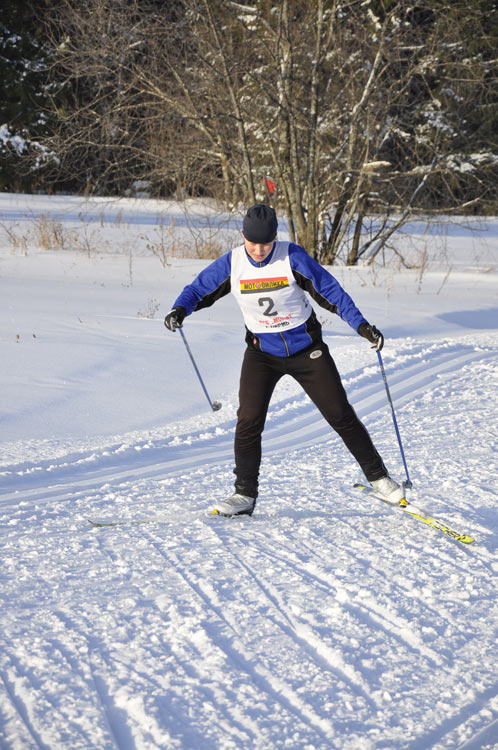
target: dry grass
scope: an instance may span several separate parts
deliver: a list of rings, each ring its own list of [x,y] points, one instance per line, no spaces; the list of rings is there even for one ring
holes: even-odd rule
[[[195,258],[205,260],[213,260],[240,243],[240,234],[235,232],[227,232],[216,226],[205,226],[199,228],[188,225],[188,235],[175,225],[172,218],[168,225],[160,224],[157,229],[155,238],[151,240],[147,235],[140,238],[146,241],[146,249],[158,258],[164,267],[170,266],[170,258]]]

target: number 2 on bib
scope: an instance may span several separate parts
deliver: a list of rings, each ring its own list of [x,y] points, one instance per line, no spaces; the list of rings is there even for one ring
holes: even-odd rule
[[[267,306],[263,313],[266,316],[270,317],[274,316],[278,314],[274,307],[275,307],[273,299],[270,297],[259,297],[258,302],[259,306],[263,307],[263,306],[267,305]]]

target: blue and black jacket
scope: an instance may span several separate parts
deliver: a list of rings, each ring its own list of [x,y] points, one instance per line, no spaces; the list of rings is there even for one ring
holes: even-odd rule
[[[330,312],[337,314],[357,332],[361,323],[367,322],[350,297],[335,278],[315,260],[299,245],[290,242],[288,253],[293,276],[298,286],[309,294],[316,303]],[[174,307],[183,306],[188,314],[210,306],[217,300],[231,292],[231,266],[232,250],[210,264],[195,278],[193,282],[185,287],[174,303]],[[276,332],[253,333],[246,328],[246,340],[249,346],[276,356],[287,357],[322,341],[321,334],[321,326],[313,311],[305,323],[294,328]],[[271,264],[273,252],[260,264],[247,256],[251,264],[256,267],[261,267]]]

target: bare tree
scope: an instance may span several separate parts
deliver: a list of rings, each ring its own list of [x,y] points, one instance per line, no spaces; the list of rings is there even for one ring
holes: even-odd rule
[[[88,192],[112,192],[121,194],[136,180],[148,180],[156,191],[169,193],[197,174],[201,183],[206,162],[192,132],[182,132],[182,144],[179,149],[178,134],[184,123],[177,115],[161,107],[162,96],[158,96],[157,87],[166,92],[171,83],[165,70],[158,66],[156,51],[175,44],[174,30],[177,19],[174,3],[167,4],[167,13],[160,3],[122,0],[61,0],[58,12],[51,20],[49,31],[57,56],[53,69],[53,79],[70,83],[69,102],[61,107],[54,101],[59,126],[47,145],[57,151],[61,164],[59,172],[77,172],[80,185]]]
[[[403,222],[415,212],[434,208],[459,211],[496,199],[496,129],[481,129],[472,160],[466,140],[487,120],[496,123],[496,62],[484,21],[490,19],[490,0],[479,0],[475,5],[439,0],[411,3],[382,0],[294,0],[238,2],[230,0],[178,0],[167,5],[154,0],[61,0],[61,13],[53,32],[59,53],[56,74],[72,82],[73,107],[58,113],[61,125],[53,145],[69,165],[79,160],[89,191],[112,187],[119,192],[134,179],[149,179],[155,192],[206,191],[233,207],[264,199],[267,176],[276,184],[274,204],[287,214],[290,236],[327,264],[339,259],[350,264],[376,256]],[[478,104],[481,117],[473,130],[467,121]]]

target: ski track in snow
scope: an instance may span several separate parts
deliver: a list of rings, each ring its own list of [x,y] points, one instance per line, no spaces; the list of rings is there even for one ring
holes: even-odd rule
[[[221,417],[210,426],[157,440],[148,437],[44,460],[1,466],[4,605],[17,600],[12,612],[4,608],[0,676],[0,743],[3,748],[166,748],[196,750],[244,748],[470,750],[498,748],[498,683],[496,679],[496,519],[494,485],[474,470],[479,460],[479,446],[469,440],[464,445],[470,478],[465,468],[440,494],[430,487],[440,461],[459,463],[454,454],[441,455],[454,410],[483,428],[486,394],[492,386],[498,345],[474,346],[465,339],[414,343],[384,357],[408,453],[422,455],[416,470],[426,488],[419,499],[457,528],[474,534],[478,541],[468,549],[351,489],[351,467],[335,458],[343,449],[305,396],[297,392],[273,402],[265,436],[261,499],[252,519],[209,519],[206,499],[229,488],[234,420]],[[385,427],[385,393],[375,366],[343,370],[344,381],[357,411],[380,436],[380,448],[391,464],[399,462]],[[157,522],[93,530],[86,525],[86,517],[144,521],[152,515]],[[413,436],[405,428],[416,410],[418,428]],[[430,411],[438,411],[437,431]]]
[[[23,497],[31,492],[30,487],[47,487],[58,493],[58,485],[64,485],[66,476],[73,485],[75,475],[81,474],[83,486],[96,486],[108,476],[114,480],[158,476],[191,469],[202,463],[218,463],[232,460],[234,420],[214,427],[152,443],[148,438],[132,445],[122,444],[106,447],[102,450],[32,464],[1,467],[0,474],[2,494],[9,489],[16,492],[18,484],[22,485]],[[441,379],[470,363],[496,360],[496,351],[475,351],[475,347],[452,345],[443,349],[439,343],[413,352],[403,365],[397,362],[395,372],[389,376],[389,386],[397,407],[421,393],[437,378]],[[310,443],[319,444],[330,440],[330,429],[303,393],[270,407],[269,419],[264,435],[265,454],[288,451]],[[384,389],[379,387],[379,373],[374,367],[369,370],[349,373],[344,379],[350,398],[361,418],[385,410],[386,399]]]

